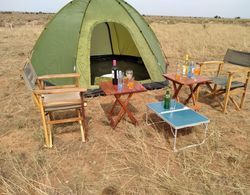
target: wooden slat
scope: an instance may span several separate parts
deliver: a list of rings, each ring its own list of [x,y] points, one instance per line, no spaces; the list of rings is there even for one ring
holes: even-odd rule
[[[79,117],[74,117],[76,118],[65,119],[50,121],[49,121],[46,123],[54,125],[55,124],[67,123],[74,122],[78,121],[83,120],[83,119]]]
[[[58,74],[44,75],[38,77],[37,79],[40,80],[52,79],[59,78],[76,78],[80,77],[80,74],[76,73],[70,73],[66,74]]]
[[[230,99],[235,106],[238,111],[240,110],[240,108],[236,101],[230,96],[229,97]]]
[[[203,62],[198,62],[197,64],[201,65],[212,64],[222,64],[225,62],[221,61],[207,61]]]
[[[141,83],[137,81],[133,81],[134,83],[134,87],[131,89],[127,86],[126,81],[124,84],[122,90],[119,91],[117,86],[113,85],[111,81],[102,81],[104,82],[100,82],[99,85],[100,87],[106,95],[112,95],[121,94],[125,94],[136,93],[148,91],[147,90]]]
[[[34,91],[35,94],[59,94],[73,92],[85,92],[88,90],[85,88],[78,88],[74,87],[76,88],[71,88],[55,89],[35,90]]]
[[[45,89],[56,89],[69,88],[78,88],[77,85],[61,85],[59,86],[45,86]]]
[[[44,102],[43,101],[43,105],[47,107],[62,106],[67,106],[79,104],[81,103],[81,99],[80,98],[78,99],[72,99],[60,101]]]

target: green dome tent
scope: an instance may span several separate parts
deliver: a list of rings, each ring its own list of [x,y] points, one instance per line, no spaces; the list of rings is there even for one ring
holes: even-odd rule
[[[154,33],[141,15],[131,6],[122,0],[74,0],[61,9],[47,25],[33,48],[31,61],[38,75],[77,72],[81,74],[80,83],[82,87],[91,88],[95,87],[95,79],[103,75],[111,73],[112,59],[117,59],[118,69],[124,70],[129,69],[134,70],[135,79],[144,82],[159,82],[164,81],[162,75],[165,71],[165,63],[163,54],[159,43]],[[70,80],[63,80],[59,83],[50,79],[49,83],[56,84],[70,83]]]

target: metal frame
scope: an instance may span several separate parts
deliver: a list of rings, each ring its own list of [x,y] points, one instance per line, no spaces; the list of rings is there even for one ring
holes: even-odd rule
[[[191,144],[186,146],[179,149],[176,148],[177,137],[178,131],[180,129],[177,129],[173,128],[170,124],[170,128],[172,133],[174,137],[174,144],[173,149],[174,147],[174,152],[178,152],[178,151],[193,147],[199,146],[203,144],[204,143],[205,143],[207,131],[208,129],[208,123],[203,123],[204,127],[205,125],[204,132],[204,139],[199,143],[195,144]],[[172,130],[174,129],[175,131]]]
[[[166,119],[162,117],[162,114],[168,113],[179,112],[189,109],[191,109],[185,106],[181,109],[171,110],[167,110],[163,112],[159,113],[151,109],[147,106],[146,117],[146,123],[147,125],[151,125],[159,123],[167,123],[170,127],[172,133],[174,137],[174,141],[173,148],[174,152],[177,152],[185,149],[194,147],[199,146],[205,143],[206,139],[206,137],[208,129],[208,125],[209,121],[206,123],[201,122],[197,123],[193,123],[185,126],[182,126],[178,128],[174,127],[174,125],[170,123],[172,122],[166,120]],[[199,126],[197,125],[204,125],[204,139],[200,142],[196,144],[191,144],[178,149],[177,149],[176,145],[177,141],[178,130],[181,129],[189,127]],[[149,123],[148,121],[149,117],[148,115],[150,109],[153,113],[154,113],[160,118],[163,120],[161,121]]]

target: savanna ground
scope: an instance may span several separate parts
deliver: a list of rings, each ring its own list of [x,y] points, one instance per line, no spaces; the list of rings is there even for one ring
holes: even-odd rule
[[[249,150],[250,146],[249,135],[250,124],[249,120],[250,108],[249,93],[246,99],[245,108],[241,111],[236,111],[230,102],[227,114],[222,114],[217,104],[210,99],[202,99],[200,112],[210,119],[207,141],[200,147],[192,148],[176,153],[172,151],[173,138],[167,125],[161,124],[149,127],[145,123],[146,103],[156,101],[162,98],[165,90],[157,90],[135,95],[131,102],[130,106],[141,124],[135,128],[128,120],[121,121],[115,130],[111,129],[105,115],[113,100],[109,97],[99,97],[87,99],[88,105],[86,112],[88,123],[88,142],[80,143],[80,132],[77,124],[56,127],[54,133],[54,149],[43,149],[43,140],[42,127],[39,113],[32,101],[30,93],[25,87],[24,82],[20,76],[22,68],[43,28],[52,15],[44,14],[1,14],[0,15],[0,108],[0,194],[250,194],[250,165]],[[146,17],[157,36],[170,63],[169,72],[174,69],[174,64],[180,60],[187,53],[196,61],[223,59],[227,47],[250,52],[250,20],[244,20],[160,17]],[[182,131],[178,137],[179,145],[196,140],[195,135],[199,135],[199,127]],[[205,68],[204,74],[213,74],[215,68]],[[241,77],[247,72],[236,74]]]

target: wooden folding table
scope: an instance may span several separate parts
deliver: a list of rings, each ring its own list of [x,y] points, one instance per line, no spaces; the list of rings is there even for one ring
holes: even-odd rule
[[[178,96],[180,91],[183,86],[188,86],[190,90],[190,93],[188,97],[185,101],[184,104],[187,104],[192,97],[192,101],[195,108],[196,107],[197,101],[195,97],[195,93],[198,89],[201,84],[206,84],[207,86],[210,82],[211,84],[211,79],[207,77],[203,76],[197,76],[194,78],[182,77],[182,76],[178,78],[177,76],[176,78],[176,73],[168,73],[162,75],[168,80],[172,81],[174,90],[173,98],[179,101],[179,97]]]
[[[110,120],[110,124],[112,128],[115,128],[119,122],[125,115],[127,113],[128,116],[134,125],[136,125],[138,122],[131,111],[129,111],[128,106],[129,101],[135,92],[136,93],[145,92],[146,90],[146,88],[141,84],[137,81],[133,81],[133,88],[129,88],[125,82],[121,90],[118,90],[118,89],[117,85],[113,85],[111,81],[107,81],[105,82],[100,82],[99,86],[103,91],[105,94],[106,95],[114,95],[115,99],[115,100],[109,113],[108,114]],[[114,116],[114,113],[115,107],[118,105],[120,105],[120,109],[117,117]],[[125,100],[121,98],[125,96]]]

